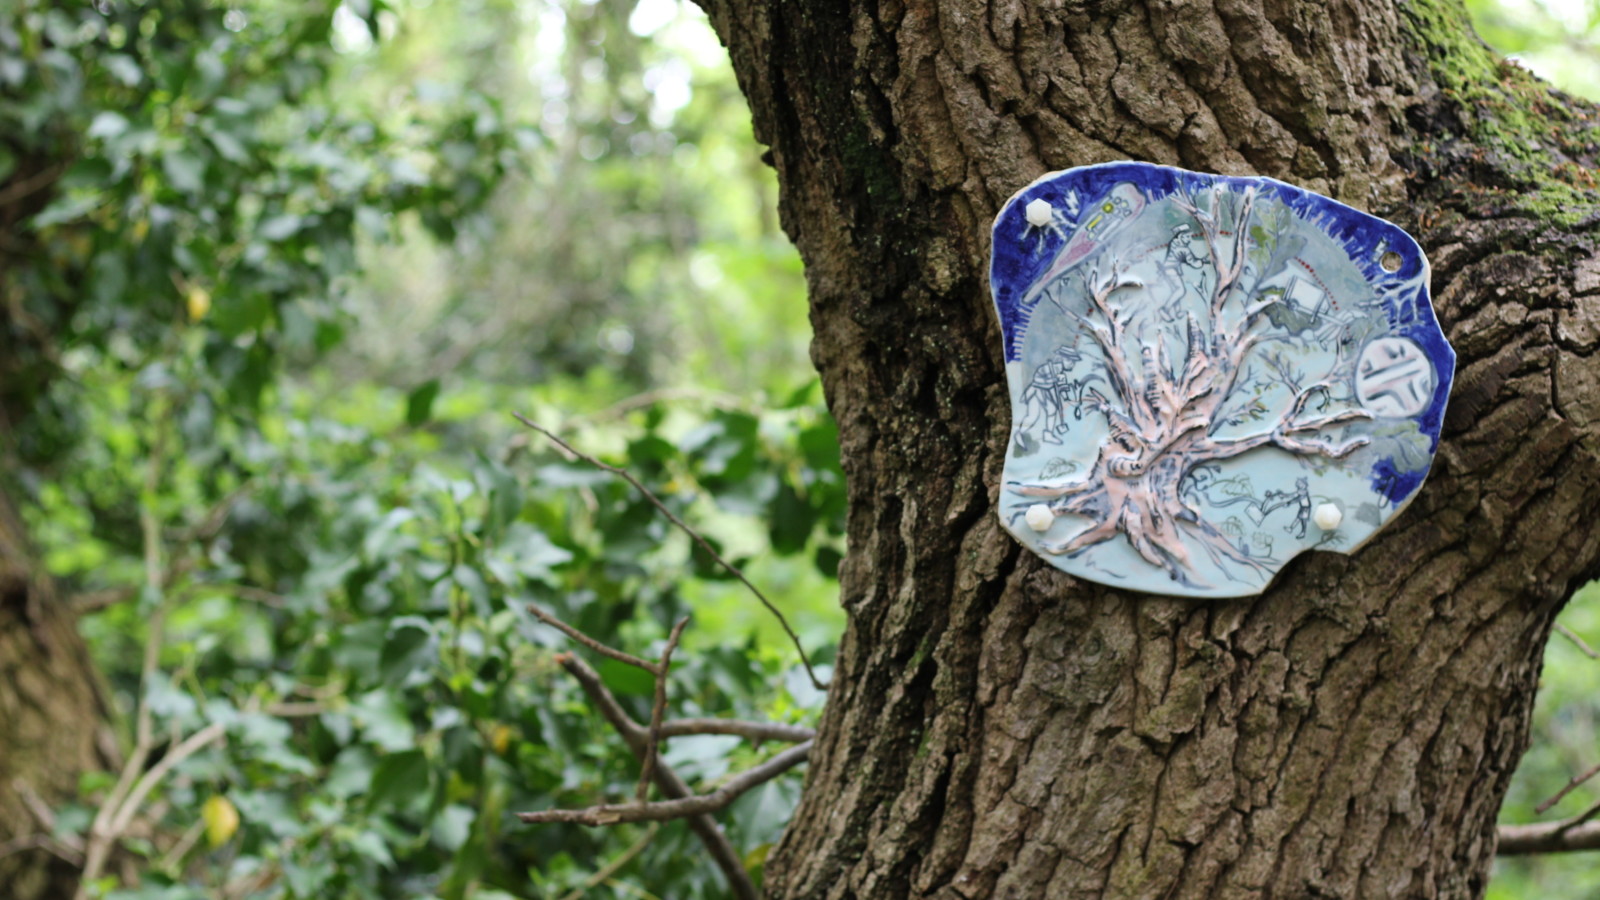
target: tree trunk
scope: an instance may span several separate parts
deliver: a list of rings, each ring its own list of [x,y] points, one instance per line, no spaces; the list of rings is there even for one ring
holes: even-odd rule
[[[8,178],[0,181],[0,895],[10,900],[52,900],[72,896],[80,874],[73,848],[48,839],[54,810],[78,797],[79,776],[107,769],[119,755],[107,723],[109,711],[100,692],[100,678],[77,631],[76,616],[57,598],[53,583],[40,564],[8,494],[20,447],[42,455],[39,433],[23,433],[34,404],[41,402],[54,368],[48,324],[28,309],[23,287],[12,274],[39,249],[25,223],[47,205],[63,166],[10,148],[22,160]]]
[[[850,616],[801,807],[766,870],[772,898],[1291,897],[1472,897],[1482,895],[1495,845],[1494,816],[1523,749],[1544,643],[1560,605],[1600,562],[1600,365],[1600,262],[1596,262],[1595,111],[1492,59],[1451,0],[1118,0],[1027,4],[1014,0],[702,0],[729,51],[782,187],[781,218],[807,264],[816,363],[839,424],[852,505],[841,598]],[[1125,158],[1288,180],[1396,221],[1419,237],[1434,263],[1434,302],[1461,362],[1434,473],[1412,506],[1357,555],[1304,554],[1258,598],[1202,602],[1135,595],[1079,581],[1020,551],[993,514],[1010,419],[998,331],[985,280],[989,221],[1011,193],[1052,169]]]
[[[8,900],[55,900],[72,895],[78,879],[79,863],[72,848],[49,839],[54,809],[77,798],[79,775],[106,768],[115,756],[114,741],[103,729],[107,713],[98,689],[99,681],[76,627],[75,617],[55,596],[51,583],[34,562],[18,518],[0,490],[0,883]]]

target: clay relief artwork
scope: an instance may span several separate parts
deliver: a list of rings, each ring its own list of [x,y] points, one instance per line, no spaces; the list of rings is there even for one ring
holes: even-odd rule
[[[1113,163],[1054,173],[1023,189],[1006,204],[994,225],[991,285],[1003,335],[1014,420],[1001,489],[1001,519],[1012,534],[1053,564],[1076,575],[1124,588],[1173,595],[1227,597],[1259,593],[1288,560],[1308,548],[1351,552],[1402,509],[1420,486],[1433,459],[1455,362],[1429,304],[1427,262],[1417,244],[1398,227],[1313,193],[1271,179],[1213,176],[1139,163]]]

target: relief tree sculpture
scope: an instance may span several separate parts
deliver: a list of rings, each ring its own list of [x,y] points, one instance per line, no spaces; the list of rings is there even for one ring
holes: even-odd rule
[[[1035,287],[1035,293],[1072,292],[1088,300],[1082,313],[1057,299],[1057,304],[1097,346],[1111,396],[1090,389],[1082,402],[1105,417],[1109,432],[1088,472],[1078,478],[1020,483],[1012,487],[1022,496],[1045,499],[1052,515],[1084,517],[1088,525],[1069,537],[1040,544],[1049,553],[1074,554],[1122,534],[1143,559],[1183,584],[1199,582],[1191,552],[1198,548],[1220,565],[1224,559],[1252,568],[1263,562],[1236,545],[1183,499],[1181,485],[1194,467],[1270,446],[1298,455],[1342,459],[1370,442],[1366,436],[1333,435],[1340,426],[1374,417],[1353,400],[1333,399],[1353,377],[1353,358],[1340,344],[1327,371],[1315,382],[1296,388],[1264,422],[1252,420],[1250,432],[1230,435],[1228,415],[1246,386],[1245,372],[1259,362],[1253,352],[1269,342],[1292,340],[1266,314],[1286,295],[1261,289],[1287,266],[1295,247],[1287,232],[1293,215],[1249,187],[1235,197],[1215,183],[1198,198],[1182,189],[1169,199],[1190,220],[1177,230],[1196,229],[1206,251],[1200,271],[1210,291],[1173,315],[1182,295],[1165,304],[1109,250],[1084,274]]]

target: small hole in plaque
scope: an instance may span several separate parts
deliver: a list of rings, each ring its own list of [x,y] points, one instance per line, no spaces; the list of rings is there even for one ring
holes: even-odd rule
[[[1391,273],[1396,272],[1401,268],[1402,260],[1401,256],[1397,252],[1390,251],[1383,254],[1380,260],[1381,267],[1386,271]]]

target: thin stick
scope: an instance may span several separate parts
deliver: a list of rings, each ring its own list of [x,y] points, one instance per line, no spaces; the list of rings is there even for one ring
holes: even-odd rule
[[[1580,775],[1574,777],[1563,788],[1550,798],[1538,805],[1535,809],[1535,814],[1542,814],[1558,803],[1573,790],[1600,773],[1600,764],[1597,765]]]
[[[203,817],[195,821],[188,830],[183,833],[180,838],[168,851],[162,858],[158,866],[161,870],[171,871],[178,866],[198,842],[205,829],[206,822]]]
[[[1545,823],[1529,825],[1504,825],[1497,828],[1498,841],[1496,855],[1504,856],[1538,854],[1558,852],[1600,850],[1600,822],[1590,822],[1584,825],[1563,830],[1562,823]]]
[[[637,667],[653,674],[660,674],[657,664],[605,645],[562,621],[533,604],[529,604],[527,608],[529,612],[546,624],[556,628],[574,640],[603,655],[623,663]]]
[[[584,884],[563,896],[560,900],[579,900],[589,890],[611,879],[646,848],[659,831],[660,823],[652,823],[641,838],[608,864],[588,878]]]
[[[815,730],[806,727],[776,723],[714,718],[688,718],[666,721],[661,724],[660,735],[662,739],[690,735],[734,735],[758,742],[771,741],[797,743],[815,738]]]
[[[1554,625],[1556,631],[1571,642],[1585,655],[1592,659],[1600,659],[1600,653],[1585,642],[1582,638],[1559,622]]]
[[[1600,802],[1596,802],[1582,813],[1562,823],[1558,833],[1564,834],[1594,819],[1600,812]]]
[[[655,693],[644,756],[641,767],[640,778],[635,791],[635,798],[638,803],[645,803],[658,756],[662,722],[665,713],[667,685],[671,656],[679,642],[683,631],[689,620],[686,616],[673,627],[661,657],[656,675]]]
[[[762,764],[740,773],[710,793],[683,798],[649,803],[600,805],[584,809],[556,809],[516,814],[525,823],[572,823],[596,826],[645,821],[665,821],[718,811],[726,807],[748,790],[773,779],[807,759],[812,746],[812,741],[807,741],[781,752]]]
[[[223,735],[226,729],[223,723],[215,722],[196,732],[165,754],[158,763],[147,772],[127,798],[112,825],[114,834],[119,835],[125,831],[147,795],[173,768]]]
[[[149,623],[142,659],[135,727],[135,745],[115,784],[97,811],[88,831],[83,872],[74,900],[88,900],[88,886],[98,879],[114,844],[123,832],[115,825],[154,747],[153,718],[147,695],[157,673],[170,597],[165,594],[160,525],[152,500],[159,489],[163,468],[166,433],[164,416],[158,422],[146,469],[140,515],[145,581],[145,589],[159,598]]]
[[[571,654],[561,654],[556,659],[574,678],[602,715],[623,738],[635,756],[642,759],[648,732],[628,715],[594,670],[581,659]],[[687,824],[705,846],[713,861],[723,873],[736,900],[758,900],[758,893],[739,856],[716,821],[708,813],[688,817]],[[671,767],[663,763],[655,768],[655,782],[662,794],[670,798],[692,797],[690,789]]]
[[[82,867],[83,861],[82,854],[47,833],[38,833],[30,835],[21,836],[0,844],[0,860],[17,853],[38,849],[45,850],[73,867]]]
[[[590,465],[622,478],[643,494],[651,504],[706,552],[716,563],[742,583],[778,621],[793,644],[814,687],[820,691],[826,691],[827,685],[818,679],[798,636],[782,613],[738,568],[721,556],[704,537],[674,513],[652,492],[627,470],[611,465],[578,450],[554,433],[517,412],[512,412],[513,416],[524,425],[538,432],[574,457]]]

